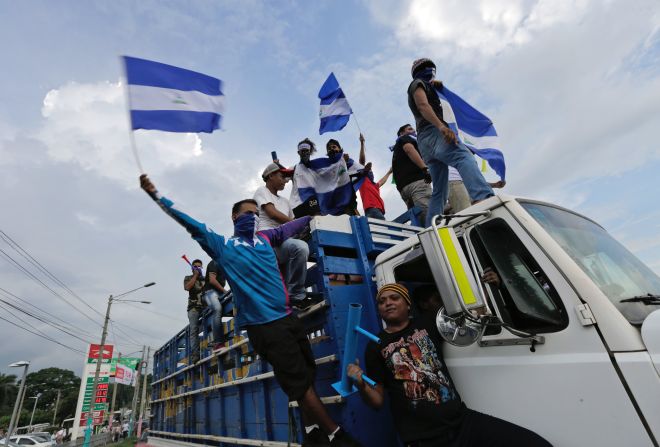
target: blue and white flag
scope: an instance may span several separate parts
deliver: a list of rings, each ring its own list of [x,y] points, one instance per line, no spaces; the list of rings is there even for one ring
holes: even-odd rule
[[[316,197],[322,215],[335,215],[342,214],[347,206],[351,203],[354,193],[348,169],[343,158],[343,152],[328,157],[322,157],[312,160],[306,165],[300,163],[296,165],[293,177],[293,184],[290,199],[291,208],[293,209],[315,197]]]
[[[320,99],[320,134],[327,132],[339,131],[345,127],[349,120],[352,111],[346,98],[333,73],[331,73],[321,88],[318,95]]]
[[[175,132],[205,132],[210,133],[219,128],[223,109],[224,99],[221,80],[193,71],[152,61],[124,56],[132,129],[148,129]]]
[[[443,85],[442,90],[436,90],[441,102],[443,111],[443,119],[463,143],[477,156],[487,161],[489,165],[501,179],[505,180],[506,167],[503,154],[500,149],[497,133],[491,120]]]

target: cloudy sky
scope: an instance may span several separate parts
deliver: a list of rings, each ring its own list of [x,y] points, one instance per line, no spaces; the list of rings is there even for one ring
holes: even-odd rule
[[[213,75],[224,80],[227,108],[222,132],[198,135],[137,131],[136,138],[144,167],[161,191],[198,219],[212,224],[217,232],[230,232],[230,203],[252,195],[261,182],[259,175],[274,149],[285,164],[295,163],[295,144],[306,136],[323,145],[329,136],[318,137],[318,90],[331,70],[339,78],[367,140],[367,154],[378,176],[386,171],[397,127],[412,120],[405,97],[411,60],[425,56],[436,60],[439,78],[493,119],[500,135],[508,166],[506,193],[548,200],[576,210],[600,222],[654,270],[660,273],[660,204],[657,181],[660,170],[660,147],[655,139],[660,119],[660,4],[655,1],[520,0],[442,1],[417,0],[305,1],[142,1],[86,2],[0,2],[0,32],[5,62],[0,73],[0,262],[0,317],[61,342],[66,348],[33,335],[0,319],[0,372],[9,372],[8,362],[30,359],[35,369],[56,365],[80,372],[87,339],[97,341],[108,297],[156,280],[158,285],[131,295],[133,299],[154,301],[152,305],[117,304],[113,307],[110,339],[124,354],[138,350],[141,344],[158,347],[187,323],[182,278],[189,271],[179,256],[204,257],[200,249],[136,187],[138,172],[131,154],[119,55],[151,59]],[[382,189],[390,218],[405,209],[393,184]],[[349,153],[357,153],[358,130],[352,121],[337,137]],[[58,320],[62,330],[53,329],[5,304]]]

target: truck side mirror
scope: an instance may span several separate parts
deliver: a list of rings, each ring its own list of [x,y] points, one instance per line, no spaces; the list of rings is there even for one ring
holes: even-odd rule
[[[449,343],[461,346],[469,345],[479,340],[485,327],[479,322],[472,311],[484,307],[484,299],[480,291],[478,283],[471,270],[453,228],[445,227],[437,227],[434,221],[432,227],[418,234],[419,239],[437,287],[444,305],[436,317],[436,323],[441,336]]]

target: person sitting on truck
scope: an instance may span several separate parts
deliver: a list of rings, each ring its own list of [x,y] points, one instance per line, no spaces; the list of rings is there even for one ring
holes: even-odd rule
[[[273,162],[264,169],[262,175],[265,185],[258,188],[252,198],[257,202],[260,212],[260,217],[257,231],[261,231],[279,227],[284,224],[295,219],[289,200],[277,194],[284,189],[288,178],[292,175],[293,171],[281,168],[278,164]],[[307,262],[309,255],[309,247],[305,241],[294,238],[289,238],[280,245],[274,248],[278,264],[283,267],[283,274],[289,295],[293,306],[300,310],[305,309],[317,301],[308,296],[305,288],[307,272]]]
[[[420,209],[420,221],[424,226],[430,199],[432,195],[431,176],[427,167],[419,152],[415,129],[409,124],[405,124],[398,129],[396,142],[392,149],[392,168],[394,181],[401,197],[409,210],[415,206]]]
[[[359,189],[365,216],[376,219],[385,220],[385,209],[384,202],[380,194],[380,189],[387,181],[392,171],[391,167],[383,177],[374,183],[374,176],[372,170],[372,162],[366,163],[365,144],[365,139],[361,132],[359,136],[360,146],[359,163],[364,166],[362,175],[365,179]]]
[[[205,283],[202,296],[206,305],[212,310],[211,325],[213,340],[213,345],[212,347],[214,351],[220,349],[224,344],[224,336],[222,322],[222,307],[221,298],[226,292],[225,288],[226,280],[224,274],[215,261],[211,260],[207,266],[205,278]]]
[[[202,271],[203,265],[202,260],[196,259],[191,263],[192,274],[184,277],[184,288],[189,294],[188,299],[187,312],[189,323],[189,327],[190,363],[193,364],[200,360],[200,348],[199,335],[200,331],[199,324],[199,318],[204,308],[204,302],[202,298],[202,293],[205,286],[204,276]]]
[[[167,214],[186,229],[202,248],[223,270],[231,287],[236,311],[236,329],[246,329],[251,344],[256,353],[271,364],[277,382],[291,401],[298,401],[305,425],[303,445],[360,446],[353,438],[333,421],[317,394],[314,387],[316,365],[311,346],[300,320],[291,314],[287,290],[282,282],[273,247],[279,246],[287,239],[303,231],[309,224],[311,218],[307,216],[261,232],[257,231],[260,212],[256,201],[246,198],[234,204],[230,214],[234,225],[234,234],[230,237],[221,236],[178,209],[171,200],[161,196],[147,175],[143,173],[140,177],[140,186]]]
[[[430,226],[433,216],[442,214],[448,195],[448,166],[454,166],[459,171],[473,203],[484,200],[494,195],[493,190],[484,178],[475,162],[472,154],[467,148],[456,136],[443,119],[443,109],[439,98],[435,90],[440,83],[434,82],[436,66],[430,59],[423,58],[414,61],[412,66],[411,73],[413,79],[408,88],[408,103],[416,121],[419,149],[432,177],[433,191],[426,219],[426,227]]]
[[[474,446],[549,447],[549,443],[534,432],[500,419],[468,409],[462,401],[443,359],[441,339],[436,329],[426,321],[410,318],[411,299],[407,288],[403,284],[392,283],[381,286],[377,294],[377,306],[379,314],[385,323],[385,329],[378,335],[381,343],[369,342],[365,353],[366,375],[378,383],[373,389],[362,378],[363,372],[358,363],[350,364],[347,371],[353,379],[365,402],[376,409],[382,407],[386,391],[388,392],[391,411],[399,436],[407,447],[433,447],[447,445],[458,447]]]

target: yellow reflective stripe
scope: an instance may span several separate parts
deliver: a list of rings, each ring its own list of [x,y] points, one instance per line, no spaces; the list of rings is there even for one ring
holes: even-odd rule
[[[474,294],[470,285],[467,275],[459,258],[458,253],[454,245],[448,228],[440,228],[438,231],[442,245],[449,261],[450,266],[459,288],[460,293],[464,303],[467,305],[471,305],[477,303],[477,299]]]

